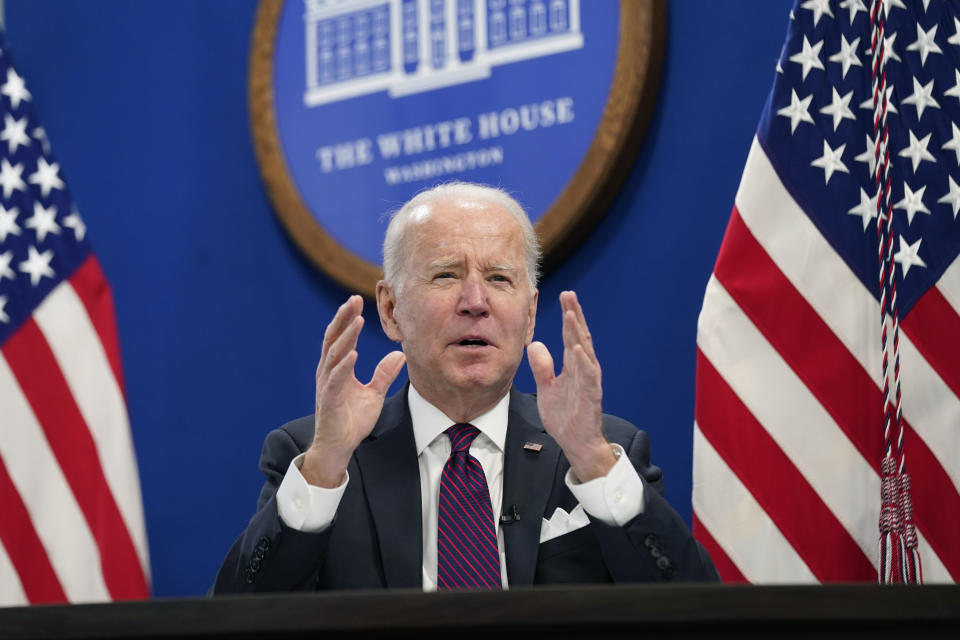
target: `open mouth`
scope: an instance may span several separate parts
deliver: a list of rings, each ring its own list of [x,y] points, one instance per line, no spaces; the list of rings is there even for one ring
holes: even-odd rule
[[[466,338],[456,343],[460,346],[471,347],[480,347],[489,346],[488,342],[480,338]]]

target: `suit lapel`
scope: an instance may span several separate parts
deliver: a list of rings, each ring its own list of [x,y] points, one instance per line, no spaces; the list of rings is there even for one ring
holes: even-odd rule
[[[503,513],[509,513],[512,505],[516,505],[521,519],[503,527],[509,585],[532,585],[536,565],[542,521],[548,500],[552,491],[560,450],[555,441],[544,432],[534,397],[511,390],[509,416],[504,455]],[[539,452],[523,449],[526,442],[543,445]]]
[[[363,487],[374,521],[387,587],[422,587],[422,532],[419,469],[411,420],[407,403],[407,389],[405,388],[386,401],[380,418],[371,435],[355,452],[363,483]]]

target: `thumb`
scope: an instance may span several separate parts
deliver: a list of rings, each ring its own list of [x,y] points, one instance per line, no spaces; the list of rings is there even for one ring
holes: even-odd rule
[[[547,385],[554,377],[554,361],[546,346],[542,343],[538,341],[530,344],[527,348],[527,352],[528,362],[535,380],[538,389]]]
[[[367,386],[374,389],[381,396],[385,395],[390,386],[397,377],[405,362],[405,355],[400,351],[393,351],[384,356],[378,364],[371,380]]]

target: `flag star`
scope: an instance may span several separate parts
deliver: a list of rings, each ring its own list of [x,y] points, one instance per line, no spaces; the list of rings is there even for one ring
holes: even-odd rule
[[[10,269],[10,265],[13,258],[13,251],[8,251],[0,255],[0,282],[5,277],[11,280],[15,280],[15,273]]]
[[[36,172],[30,175],[28,179],[31,184],[36,184],[40,186],[42,196],[47,197],[52,189],[62,189],[66,186],[59,176],[59,164],[55,162],[48,164],[45,158],[41,156],[38,159]]]
[[[918,254],[922,238],[918,239],[914,244],[908,244],[901,234],[900,237],[900,249],[894,256],[894,261],[902,266],[902,275],[905,279],[912,265],[925,268],[927,266]]]
[[[960,186],[957,185],[951,176],[948,176],[949,184],[949,191],[936,202],[941,203],[945,203],[951,205],[955,221],[960,210]]]
[[[893,98],[894,87],[890,84],[885,91],[887,104],[887,112],[889,113],[898,114]],[[873,102],[872,91],[871,95],[859,105],[861,109],[870,110],[874,110]]]
[[[916,26],[917,32],[917,40],[906,48],[909,51],[919,51],[921,58],[921,68],[925,63],[927,56],[931,53],[943,54],[942,50],[935,42],[935,38],[938,25],[935,24],[929,31],[925,32],[917,22]]]
[[[928,214],[932,212],[923,204],[922,200],[926,186],[921,187],[918,191],[914,192],[904,180],[904,197],[898,202],[894,204],[894,209],[902,209],[906,211],[908,219],[908,225],[911,224],[913,219],[917,212],[922,212]]]
[[[9,316],[5,313],[4,309],[7,302],[6,296],[0,296],[0,322],[7,323],[11,322]]]
[[[949,37],[947,41],[950,44],[956,45],[960,45],[960,19],[954,17],[955,29],[955,34]]]
[[[856,50],[859,45],[860,41],[859,37],[848,43],[844,35],[841,33],[841,50],[831,56],[828,61],[842,64],[842,78],[845,78],[848,71],[851,66],[863,67]]]
[[[824,66],[820,60],[819,56],[824,42],[822,40],[811,46],[806,36],[804,36],[802,47],[802,51],[791,56],[788,60],[802,65],[802,78],[804,81],[810,71],[813,67],[824,71]]]
[[[855,161],[865,162],[868,166],[869,174],[873,178],[876,167],[876,144],[869,134],[866,134],[866,146],[864,152],[855,157]]]
[[[928,9],[929,3],[930,0],[922,0],[925,14],[927,10]]]
[[[906,7],[901,0],[882,0],[883,8],[886,16],[889,16],[890,11],[894,8],[906,9]]]
[[[83,241],[86,229],[85,224],[75,209],[67,216],[63,218],[63,225],[74,230],[75,237],[78,242]]]
[[[59,234],[61,230],[55,219],[57,211],[56,207],[45,208],[38,202],[34,202],[34,212],[33,216],[24,221],[24,225],[28,228],[34,229],[38,239],[38,243],[42,243],[45,239],[48,233]]]
[[[825,184],[827,184],[835,171],[840,171],[845,173],[849,173],[848,169],[843,163],[841,158],[845,147],[845,143],[840,145],[837,149],[831,149],[826,140],[823,140],[823,155],[811,162],[811,166],[821,168],[825,171]]]
[[[955,74],[956,84],[952,87],[946,90],[944,93],[945,96],[949,96],[956,97],[960,100],[960,70],[955,69]]]
[[[55,275],[55,271],[49,266],[54,254],[52,248],[40,254],[34,246],[28,246],[28,259],[20,263],[19,267],[20,271],[29,274],[32,286],[36,286],[44,276],[52,279]]]
[[[5,116],[5,125],[3,130],[0,134],[0,141],[6,141],[8,144],[8,153],[12,155],[16,151],[19,146],[28,146],[30,143],[30,138],[26,133],[27,119],[26,117],[16,120],[8,113]]]
[[[955,123],[951,123],[953,135],[949,141],[942,145],[941,149],[943,150],[954,151],[956,155],[958,166],[960,166],[960,129]]]
[[[3,189],[3,197],[8,199],[14,190],[26,191],[26,185],[22,179],[23,165],[19,164],[11,166],[5,157],[0,160],[0,185]]]
[[[811,123],[815,122],[809,113],[808,108],[814,94],[812,94],[801,100],[794,89],[791,89],[791,104],[777,111],[777,114],[789,118],[791,122],[791,133],[793,133],[798,125],[801,121]]]
[[[845,9],[849,11],[850,24],[852,25],[857,14],[861,11],[867,13],[867,10],[862,1],[863,0],[844,0],[839,4],[840,9]]]
[[[32,136],[41,142],[42,148],[44,154],[49,155],[51,151],[49,140],[43,127],[37,126],[32,132]]]
[[[901,100],[901,104],[913,104],[917,110],[917,115],[918,119],[922,117],[922,113],[926,107],[940,108],[940,106],[932,96],[934,79],[922,87],[916,77],[913,78],[914,93],[908,97]]]
[[[0,94],[6,95],[10,100],[12,107],[16,110],[19,106],[21,101],[25,100],[29,101],[31,97],[30,92],[26,89],[24,80],[20,77],[12,67],[8,67],[6,83],[0,86]]]
[[[878,199],[879,194],[872,197],[868,195],[862,187],[860,189],[860,204],[848,210],[848,214],[862,217],[863,230],[867,229],[872,219],[876,217],[877,213]]]
[[[813,12],[813,21],[814,27],[816,27],[820,18],[825,14],[832,18],[834,17],[829,6],[829,0],[807,0],[801,5],[801,9],[805,9]]]
[[[891,36],[884,38],[884,44],[883,49],[887,60],[894,60],[898,62],[902,62],[901,58],[897,54],[894,48],[894,44],[898,34],[894,32]],[[866,52],[871,55],[873,52],[872,47]]]
[[[928,133],[923,139],[918,139],[911,129],[909,135],[910,140],[909,145],[900,151],[898,155],[901,157],[907,157],[911,159],[913,166],[913,171],[916,172],[918,165],[924,160],[936,163],[934,156],[927,149],[932,134]]]
[[[832,90],[832,101],[831,105],[825,107],[820,110],[820,113],[832,116],[834,129],[836,131],[842,119],[856,119],[849,107],[850,100],[852,99],[853,91],[849,91],[846,95],[841,98],[835,87]]]
[[[21,228],[15,222],[19,212],[17,207],[12,207],[9,211],[0,204],[0,243],[5,242],[8,235],[20,235]]]

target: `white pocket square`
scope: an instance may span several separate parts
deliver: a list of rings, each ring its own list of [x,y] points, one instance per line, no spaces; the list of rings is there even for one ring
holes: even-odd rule
[[[543,518],[540,539],[541,544],[545,542],[589,525],[589,519],[581,504],[577,504],[577,506],[569,513],[558,507],[554,512],[550,519]]]

